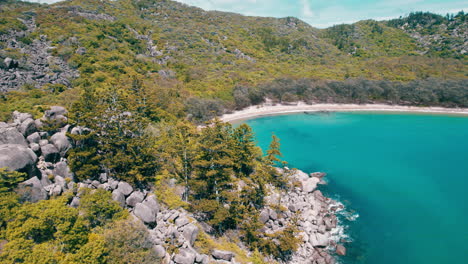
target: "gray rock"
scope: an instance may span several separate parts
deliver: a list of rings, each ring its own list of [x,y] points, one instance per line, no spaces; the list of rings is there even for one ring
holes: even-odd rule
[[[44,125],[42,121],[39,119],[37,119],[33,122],[35,122],[35,125],[38,130],[41,130],[42,129]],[[41,136],[41,138],[45,138],[43,137]],[[41,132],[44,133],[46,132]]]
[[[29,146],[30,149],[37,154],[38,153],[39,153],[41,148],[39,144],[35,143],[31,143]]]
[[[83,131],[82,127],[74,127],[73,129],[72,127],[71,134],[76,135],[81,135]]]
[[[66,109],[64,107],[58,106],[52,106],[50,109],[45,111],[44,117],[48,119],[57,119],[58,116],[63,116],[68,113]]]
[[[108,181],[107,173],[101,173],[99,177],[99,180],[102,184],[103,183]]]
[[[147,206],[141,203],[137,203],[135,207],[133,213],[145,223],[148,224],[152,224],[156,222],[156,215],[154,215],[154,212]]]
[[[341,256],[345,256],[346,254],[346,249],[343,245],[339,244],[336,247],[336,254]]]
[[[215,259],[222,260],[231,261],[234,256],[234,253],[228,251],[214,250],[213,249],[212,255]]]
[[[196,256],[196,260],[194,260],[198,263],[204,264],[208,264],[209,262],[209,256],[205,254],[199,254]]]
[[[166,255],[166,251],[163,246],[159,245],[155,245],[153,248],[153,249],[156,254],[156,255],[158,258],[162,258]]]
[[[133,191],[133,187],[129,184],[125,182],[124,183],[123,181],[118,184],[118,188],[117,188],[120,192],[126,196],[130,195]]]
[[[94,179],[91,183],[91,184],[94,188],[98,188],[101,184],[99,181],[95,180]]]
[[[76,187],[76,183],[72,181],[70,181],[67,185],[67,189],[72,190],[74,191],[72,192],[76,192],[75,187]]]
[[[308,193],[309,193],[315,190],[320,180],[319,178],[312,177],[314,178],[309,178],[306,180],[302,181],[302,191]]]
[[[175,221],[176,226],[179,228],[184,226],[190,223],[188,219],[189,218],[187,218],[183,216],[184,217],[178,217]]]
[[[180,249],[178,254],[174,256],[174,262],[178,264],[193,264],[195,260],[196,254],[189,250],[190,249],[182,248],[184,249]]]
[[[47,132],[39,132],[39,134],[41,137],[41,139],[47,139],[49,135]]]
[[[38,173],[37,169],[35,165],[37,158],[36,154],[30,149],[22,145],[12,144],[7,144],[5,145],[0,145],[0,168],[8,168],[8,170],[13,171],[25,172],[30,176],[36,175]]]
[[[74,208],[78,208],[80,204],[80,198],[78,197],[73,197],[72,202],[71,200],[70,206]]]
[[[114,190],[118,188],[118,186],[119,182],[111,178],[110,179],[109,177],[108,182],[111,188],[112,189]]]
[[[310,177],[322,178],[326,176],[326,173],[318,172],[314,172],[316,173],[312,173],[311,172]]]
[[[143,204],[152,209],[155,215],[159,212],[160,208],[159,203],[158,203],[155,195],[151,194],[152,195],[148,195],[148,196],[143,202]]]
[[[33,133],[27,137],[28,142],[31,143],[39,143],[39,142],[41,138],[38,132],[34,132],[36,133]]]
[[[65,161],[61,161],[56,164],[54,169],[53,171],[54,175],[59,175],[65,178],[68,178],[73,179],[73,174]]]
[[[188,224],[183,228],[183,232],[182,233],[185,238],[190,244],[192,247],[198,236],[199,232],[199,228],[193,224]]]
[[[50,142],[57,148],[60,153],[61,156],[64,156],[66,153],[71,147],[71,143],[67,136],[66,137],[65,133],[56,133],[50,138]]]
[[[273,220],[277,220],[278,219],[278,215],[275,210],[271,209],[269,211],[269,218]]]
[[[316,234],[311,234],[309,238],[309,242],[311,243],[313,247],[324,247],[328,246],[329,241],[329,237],[327,235],[319,233],[314,233]]]
[[[24,137],[16,128],[12,127],[3,126],[1,127],[0,128],[0,145],[7,144],[17,144],[25,146],[27,146],[27,143]]]
[[[34,177],[18,185],[19,191],[19,192],[23,194],[23,198],[28,201],[33,202],[37,202],[41,200],[46,200],[48,197],[47,192],[43,187],[40,181],[37,177]]]
[[[144,199],[145,195],[142,192],[138,191],[133,191],[130,196],[126,199],[126,204],[129,206],[134,207],[137,203],[141,203]],[[152,210],[151,207],[150,209]]]
[[[56,162],[59,160],[60,156],[59,150],[53,145],[52,144],[48,144],[41,147],[42,156],[43,155],[46,162]]]
[[[116,200],[123,208],[125,205],[125,198],[124,194],[122,194],[120,190],[117,189],[112,192],[112,198],[115,202]]]
[[[19,66],[19,62],[18,61],[8,57],[4,59],[4,63],[6,68],[9,69],[13,69],[18,67]]]
[[[269,219],[270,218],[268,210],[263,210],[260,214],[260,220],[262,223],[266,223]]]
[[[31,114],[27,113],[22,113],[18,111],[14,111],[12,114],[12,117],[14,121],[16,124],[20,124],[27,119],[33,117]]]
[[[24,121],[23,121],[19,127],[19,132],[23,134],[26,137],[32,134],[37,131],[34,120],[31,118],[29,118]]]
[[[63,190],[61,186],[57,184],[55,184],[54,183],[53,188],[50,189],[49,194],[51,196],[59,196],[62,192]]]
[[[97,188],[99,189],[103,189],[109,191],[111,191],[112,190],[109,184],[107,183],[102,183],[104,184],[100,184]]]
[[[41,139],[39,142],[39,144],[41,147],[49,144],[49,141],[46,139]]]
[[[54,179],[55,184],[60,185],[64,190],[66,187],[66,182],[64,178],[58,175],[56,175]]]

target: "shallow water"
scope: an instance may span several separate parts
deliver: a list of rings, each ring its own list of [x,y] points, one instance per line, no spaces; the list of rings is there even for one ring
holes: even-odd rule
[[[342,259],[342,263],[369,263],[373,264],[400,263],[466,263],[468,256],[468,148],[468,117],[378,113],[332,113],[328,114],[300,114],[265,117],[246,121],[256,133],[259,145],[265,150],[269,144],[272,131],[281,139],[281,146],[284,158],[290,165],[308,172],[323,171],[328,173],[327,179],[329,184],[321,189],[332,196],[337,198],[347,206],[347,210],[355,210],[359,216],[356,221],[343,221],[349,227],[347,231],[355,242],[348,244],[348,255]]]

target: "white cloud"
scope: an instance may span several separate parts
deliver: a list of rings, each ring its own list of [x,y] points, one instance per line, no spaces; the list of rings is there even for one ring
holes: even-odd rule
[[[309,0],[301,0],[302,9],[301,10],[302,16],[305,18],[310,18],[315,16],[315,14],[312,9],[310,5]]]

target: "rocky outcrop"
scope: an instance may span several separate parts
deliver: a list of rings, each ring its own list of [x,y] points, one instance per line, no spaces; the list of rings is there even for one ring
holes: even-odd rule
[[[335,247],[336,243],[340,238],[336,233],[338,221],[335,211],[343,207],[339,203],[323,196],[321,192],[317,188],[325,174],[323,173],[313,173],[309,175],[301,171],[297,170],[291,174],[290,179],[294,187],[286,192],[282,192],[270,186],[270,194],[265,200],[272,206],[264,208],[260,215],[260,220],[265,223],[265,234],[272,234],[281,230],[290,224],[295,224],[299,228],[302,241],[299,248],[291,257],[290,263],[335,263],[335,259],[328,251]],[[275,210],[279,206],[288,210],[276,212]],[[284,172],[280,168],[279,172]]]
[[[142,222],[147,227],[154,252],[163,259],[163,263],[236,263],[236,255],[232,252],[215,249],[206,254],[199,253],[195,246],[201,232],[212,229],[208,224],[198,221],[193,215],[181,208],[171,209],[159,204],[153,190],[140,190],[126,182],[114,179],[104,172],[82,182],[75,182],[74,176],[67,164],[66,154],[72,145],[65,131],[81,133],[85,128],[67,126],[66,110],[62,107],[53,107],[40,119],[34,120],[30,114],[15,112],[13,116],[13,123],[0,123],[0,138],[6,142],[18,142],[22,144],[0,144],[0,167],[9,167],[10,170],[23,171],[29,174],[29,179],[18,186],[18,191],[23,200],[35,202],[64,194],[72,194],[69,200],[69,207],[79,208],[82,189],[101,189],[112,192],[112,199],[128,210],[135,219]],[[286,193],[269,185],[269,194],[265,199],[267,206],[260,212],[259,217],[264,226],[260,232],[265,238],[293,224],[299,229],[302,242],[298,249],[287,263],[336,263],[329,250],[336,249],[336,255],[346,255],[346,248],[341,244],[336,244],[339,240],[335,233],[338,222],[335,212],[341,206],[331,199],[324,197],[316,187],[324,182],[325,173],[314,173],[309,175],[301,171],[279,170],[290,178],[292,186]],[[40,123],[51,123],[56,121],[59,126],[53,131],[41,131]],[[18,130],[32,125],[36,130]],[[173,182],[174,188],[180,187]]]
[[[68,87],[71,85],[70,81],[79,76],[79,72],[71,68],[62,58],[51,55],[51,51],[55,48],[45,35],[41,35],[35,39],[30,43],[25,43],[21,40],[26,37],[30,37],[32,33],[36,30],[36,24],[34,16],[29,19],[21,20],[27,28],[25,31],[11,31],[6,34],[0,35],[0,42],[3,42],[5,47],[21,55],[18,59],[7,57],[3,59],[0,68],[0,92],[16,90],[25,85],[29,85],[38,88],[48,84],[59,84]]]

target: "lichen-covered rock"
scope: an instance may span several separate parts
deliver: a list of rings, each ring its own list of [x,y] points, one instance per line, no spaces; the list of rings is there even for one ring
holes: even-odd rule
[[[152,194],[153,195],[148,195],[148,196],[143,202],[143,204],[147,206],[153,210],[154,214],[157,214],[159,212],[160,208],[159,203],[157,201],[156,196]]]

